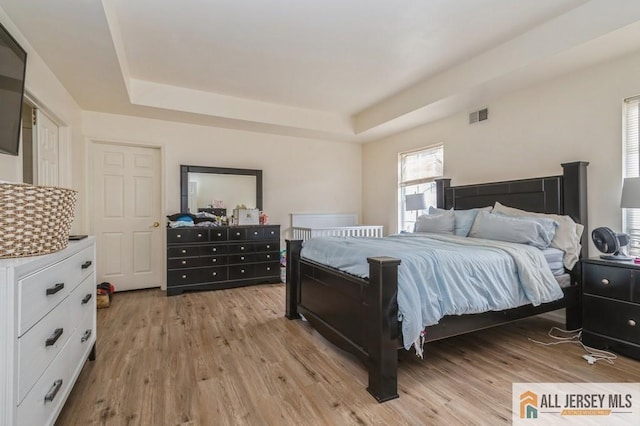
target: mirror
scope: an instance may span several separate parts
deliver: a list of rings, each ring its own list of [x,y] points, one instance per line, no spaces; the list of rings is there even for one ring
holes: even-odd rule
[[[262,211],[262,170],[228,168],[181,165],[181,212],[197,213],[198,209],[216,207],[220,201],[227,210],[227,215],[231,215],[235,206],[244,204],[248,208],[255,208]]]

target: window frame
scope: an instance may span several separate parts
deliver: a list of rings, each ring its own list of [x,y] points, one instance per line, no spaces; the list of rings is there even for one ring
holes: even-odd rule
[[[623,179],[629,177],[640,177],[640,95],[625,99],[623,105],[623,156],[622,160],[623,174]],[[621,208],[623,232],[629,234],[630,238],[630,242],[627,249],[630,255],[635,256],[640,256],[640,209],[630,208]]]

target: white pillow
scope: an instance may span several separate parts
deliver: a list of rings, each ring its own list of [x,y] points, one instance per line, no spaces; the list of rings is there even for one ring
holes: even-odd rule
[[[443,234],[453,234],[455,227],[455,215],[453,210],[449,210],[441,213],[435,214],[423,215],[419,216],[415,224],[414,232],[423,232]]]
[[[575,223],[571,217],[564,215],[538,213],[530,212],[506,206],[505,206],[496,201],[493,211],[510,216],[519,217],[545,217],[550,218],[558,222],[558,226],[550,247],[558,248],[564,252],[563,263],[566,268],[570,270],[575,266],[579,259],[581,247],[580,239],[585,226]]]
[[[551,236],[544,227],[543,225],[534,219],[522,217],[516,217],[498,214],[490,213],[486,211],[479,211],[476,216],[475,220],[468,236],[474,238],[479,238],[530,245],[542,249],[549,247],[551,240]]]

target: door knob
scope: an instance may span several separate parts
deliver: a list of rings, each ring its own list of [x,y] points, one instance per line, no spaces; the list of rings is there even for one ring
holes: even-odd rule
[[[153,223],[153,227],[159,227],[160,225],[160,223],[156,221],[156,222]]]

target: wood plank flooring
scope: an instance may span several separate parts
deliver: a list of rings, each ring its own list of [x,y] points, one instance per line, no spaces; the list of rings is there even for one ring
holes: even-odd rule
[[[355,358],[335,348],[302,321],[289,321],[284,316],[284,283],[218,291],[191,293],[169,298],[159,289],[115,294],[111,308],[98,310],[97,360],[86,364],[57,422],[61,425],[321,425],[511,424],[511,382],[640,382],[640,362],[622,356],[612,365],[602,362],[590,366],[580,357],[584,352],[577,345],[538,346],[526,338],[548,341],[546,334],[555,321],[539,317],[425,345],[425,360],[418,359],[413,352],[401,351],[399,367],[399,399],[379,405],[366,391],[367,377],[365,369]]]

